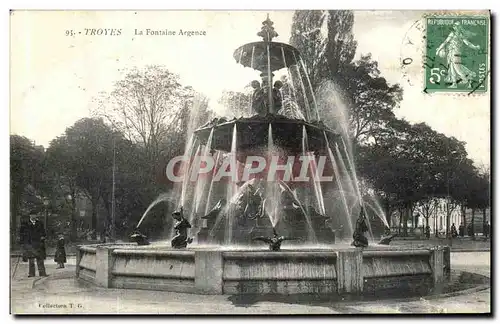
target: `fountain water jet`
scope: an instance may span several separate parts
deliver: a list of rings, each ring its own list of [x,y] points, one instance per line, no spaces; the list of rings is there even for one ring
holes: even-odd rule
[[[231,202],[236,191],[236,185],[237,169],[236,171],[237,163],[236,155],[237,153],[237,127],[236,123],[233,127],[231,146],[231,150],[228,158],[230,159],[229,167],[230,169],[230,176],[228,180],[227,191],[226,197],[228,202]],[[227,232],[225,242],[225,244],[232,244],[232,238],[234,222],[234,212],[232,209],[228,209],[228,217],[226,218],[227,224],[226,223]]]
[[[312,177],[312,181],[319,210],[321,214],[326,215],[326,212],[324,202],[323,194],[320,182],[319,181],[319,176],[317,168],[315,162],[313,155],[309,165],[309,169]],[[302,148],[303,156],[311,156],[308,147],[307,135],[307,131],[305,125],[304,125],[302,129]]]
[[[207,179],[204,175],[202,178],[198,177],[195,188],[195,194],[194,201],[195,205],[193,209],[195,213],[197,213],[201,202],[207,180]],[[213,131],[212,131],[204,148],[202,153],[202,157],[206,158],[210,156],[210,154],[212,143],[213,135]],[[190,218],[190,223],[192,220],[192,218]]]
[[[297,71],[301,87],[303,95],[303,98],[306,110],[305,113],[306,111],[305,117],[306,115],[307,120],[310,120],[311,110],[310,106],[309,101],[306,94],[306,90],[300,70],[297,58],[294,51],[293,54],[294,60],[298,63],[295,65]]]
[[[360,200],[360,204],[363,205],[363,201],[360,189],[356,171],[355,166],[352,160],[352,151],[350,152],[347,151],[347,147],[343,138],[342,137],[342,141],[345,154],[346,154],[347,160],[350,165],[351,172],[353,176],[353,182]],[[377,212],[376,214],[380,219],[386,227],[390,227],[385,217],[381,217]],[[336,148],[338,153],[340,154],[339,147],[338,149],[338,144],[336,144]],[[373,233],[371,233],[371,227],[369,221],[368,223],[370,228],[370,232],[373,237]]]
[[[198,141],[191,137],[185,150],[184,155],[188,160],[183,164],[183,179],[182,186],[180,189],[181,194],[180,195],[179,207],[184,205],[188,188],[190,188],[190,186],[188,186],[192,164],[191,163],[193,155],[193,154],[197,155],[196,154],[193,150],[194,150],[195,143]],[[196,153],[199,149],[199,145],[196,151]]]
[[[216,154],[215,162],[215,166],[211,175],[211,178],[209,190],[207,196],[207,198],[204,211],[204,215],[208,214],[209,210],[210,212],[212,192],[213,190],[215,173],[219,164],[221,156],[221,154],[219,150]]]
[[[319,110],[318,112],[317,104],[315,96],[309,76],[307,72],[306,71],[305,65],[302,58],[300,58],[300,63],[304,72],[305,75],[308,82],[309,88],[311,91],[311,95],[313,100],[315,111],[316,109],[316,115],[317,121],[320,121]]]
[[[159,203],[163,201],[166,201],[170,199],[170,194],[164,193],[162,193],[150,204],[142,216],[138,223],[136,227],[138,229],[144,220],[149,211],[155,206]]]
[[[346,214],[347,218],[348,228],[351,236],[354,231],[351,217],[351,213],[348,206],[343,187],[341,181],[341,176],[334,156],[332,151],[327,137],[325,133],[325,138],[326,140],[328,153],[331,161],[333,170],[335,174],[336,181],[339,188],[339,192],[341,197]]]

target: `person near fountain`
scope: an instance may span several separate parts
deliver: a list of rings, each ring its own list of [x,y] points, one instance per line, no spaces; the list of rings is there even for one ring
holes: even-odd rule
[[[483,225],[483,235],[486,240],[489,237],[490,233],[490,227],[489,222],[484,222]]]
[[[63,264],[67,262],[66,256],[65,245],[64,235],[63,237],[62,235],[58,238],[56,250],[54,258],[54,262],[58,263],[57,269],[65,268]]]
[[[428,224],[425,228],[425,235],[427,239],[430,239],[431,230],[429,225]]]
[[[464,237],[465,235],[465,228],[462,222],[461,222],[459,226],[459,235],[460,237]]]
[[[468,224],[467,227],[467,234],[469,237],[473,237],[474,235],[474,228],[472,222]]]
[[[456,227],[454,223],[452,223],[451,229],[450,233],[451,231],[451,235],[453,239],[454,238],[458,237],[458,233]]]
[[[187,230],[192,227],[188,220],[184,218],[182,206],[179,211],[172,213],[173,218],[177,221],[174,227],[176,234],[171,241],[171,246],[174,248],[184,248],[193,241],[191,237],[190,239],[187,234]]]
[[[272,251],[280,251],[282,242],[285,240],[293,240],[290,238],[288,238],[284,236],[279,236],[275,228],[273,228],[273,236],[271,237],[267,237],[261,236],[253,238],[253,240],[257,240],[262,241],[268,244],[269,244],[269,249]]]
[[[35,277],[35,259],[40,277],[47,277],[44,261],[46,257],[45,239],[46,235],[45,226],[38,218],[38,211],[30,212],[29,221],[27,222],[23,222],[20,231],[21,242],[24,252],[22,257],[28,259],[29,264],[28,271],[29,269],[28,277]]]
[[[355,246],[356,247],[367,247],[368,245],[368,240],[365,235],[364,233],[368,231],[368,227],[366,223],[366,218],[364,210],[364,208],[361,208],[361,210],[358,219],[357,218],[355,229],[353,235],[353,241],[351,245]]]

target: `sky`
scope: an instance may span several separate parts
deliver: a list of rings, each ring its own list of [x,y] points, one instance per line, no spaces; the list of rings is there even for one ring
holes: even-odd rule
[[[251,80],[257,78],[258,73],[238,65],[232,57],[234,50],[245,43],[261,40],[256,34],[268,12],[258,11],[211,12],[201,11],[30,11],[15,11],[11,16],[10,133],[23,135],[46,147],[53,138],[60,135],[78,119],[89,116],[95,105],[93,101],[100,91],[112,91],[114,82],[122,78],[127,68],[159,64],[180,75],[181,82],[214,99],[218,98],[224,89],[241,90]],[[395,111],[396,115],[413,123],[425,122],[437,131],[464,141],[470,157],[479,165],[490,165],[490,95],[467,96],[456,94],[426,94],[422,92],[423,84],[421,33],[415,26],[424,12],[412,11],[355,11],[354,36],[358,43],[356,55],[371,53],[384,77],[391,83],[400,83],[404,91],[403,101]],[[274,41],[289,42],[293,11],[269,12],[279,36]],[[205,31],[207,36],[161,36],[135,35],[137,29],[145,33],[146,29],[177,31],[182,30]],[[87,30],[98,29],[121,29],[120,35],[86,35]],[[400,65],[402,56],[414,58],[414,63],[404,69]],[[415,46],[406,45],[409,38]],[[74,36],[65,36],[73,31]]]

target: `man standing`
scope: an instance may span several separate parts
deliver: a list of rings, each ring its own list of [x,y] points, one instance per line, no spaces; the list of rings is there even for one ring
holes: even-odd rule
[[[490,229],[489,222],[485,222],[484,224],[483,222],[483,234],[485,239],[487,239],[488,238],[490,233]]]
[[[24,253],[24,257],[28,259],[29,265],[29,272],[28,277],[35,277],[35,258],[37,264],[38,272],[41,277],[47,276],[45,269],[44,262],[46,257],[45,244],[45,237],[46,235],[44,225],[41,221],[38,220],[38,215],[35,213],[31,213],[29,221],[22,224],[20,231],[21,244],[23,245]]]

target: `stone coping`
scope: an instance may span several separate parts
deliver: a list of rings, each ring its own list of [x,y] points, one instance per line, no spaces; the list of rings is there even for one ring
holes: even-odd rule
[[[115,255],[128,255],[151,256],[162,256],[183,257],[194,257],[195,251],[177,250],[149,250],[127,249],[115,249],[111,252]]]

